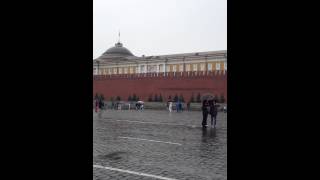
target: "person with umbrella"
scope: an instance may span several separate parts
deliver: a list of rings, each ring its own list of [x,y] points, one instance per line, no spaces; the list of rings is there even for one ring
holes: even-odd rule
[[[218,110],[218,106],[215,99],[210,99],[209,102],[210,109],[211,121],[211,127],[215,128],[216,126],[216,122]],[[214,118],[214,122],[213,124],[213,120]]]
[[[142,101],[137,101],[136,106],[137,111],[138,110],[142,110],[143,108],[143,106],[144,102]]]

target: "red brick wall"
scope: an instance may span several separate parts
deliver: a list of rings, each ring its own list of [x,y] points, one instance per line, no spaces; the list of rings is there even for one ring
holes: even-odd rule
[[[185,72],[181,73],[165,73],[167,74],[161,73],[158,74],[154,73],[150,74],[128,75],[104,75],[94,76],[93,86],[93,90],[94,96],[96,93],[103,94],[108,101],[112,97],[120,96],[122,100],[127,100],[130,95],[136,94],[140,99],[146,102],[151,94],[154,99],[154,94],[162,95],[164,101],[168,100],[169,94],[173,99],[176,94],[179,96],[183,95],[185,101],[189,101],[193,92],[195,100],[198,94],[210,93],[219,96],[219,98],[222,93],[227,101],[227,74],[222,72],[214,73],[190,73]]]

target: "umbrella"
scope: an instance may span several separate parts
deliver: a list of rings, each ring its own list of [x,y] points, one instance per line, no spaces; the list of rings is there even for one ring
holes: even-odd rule
[[[214,95],[213,95],[209,93],[202,95],[201,99],[202,101],[205,100],[214,100],[215,99]]]
[[[142,101],[137,101],[137,103],[144,104],[144,102]]]

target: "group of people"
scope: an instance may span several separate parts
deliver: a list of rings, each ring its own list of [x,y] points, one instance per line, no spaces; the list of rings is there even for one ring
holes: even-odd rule
[[[202,127],[205,128],[208,126],[207,124],[207,120],[209,113],[211,117],[211,127],[215,128],[216,127],[216,123],[217,119],[218,109],[219,105],[215,102],[217,101],[212,99],[210,100],[203,100],[202,105],[203,120],[202,121]]]
[[[144,110],[144,104],[140,102],[136,102],[135,106],[136,104],[136,110]]]
[[[105,108],[105,104],[103,100],[99,99],[96,99],[95,102],[95,112],[99,112],[98,111]]]
[[[217,104],[216,100],[212,99],[207,99],[209,100],[203,100],[202,105],[202,112],[203,116],[202,123],[202,127],[205,128],[208,126],[207,121],[208,116],[210,115],[211,125],[211,127],[215,128],[216,126],[218,110],[219,105]],[[97,112],[100,110],[105,109],[105,105],[104,101],[100,99],[96,99],[95,102],[95,112]],[[182,104],[179,100],[176,104],[176,108],[177,112],[183,111]],[[143,103],[138,102],[134,105],[136,105],[136,110],[143,110],[144,108]],[[173,104],[173,102],[168,100],[167,107],[170,112],[172,112]],[[117,106],[115,107],[119,107],[119,103],[115,104],[112,101],[112,107]],[[227,111],[226,106],[225,107],[224,105],[223,110],[226,114]],[[187,106],[188,110],[190,107],[190,103],[188,103]],[[129,108],[130,110],[130,105]]]
[[[176,102],[176,111],[178,112],[182,112],[183,110],[182,102],[181,101],[177,101],[179,102]],[[173,108],[172,110],[173,106],[173,102],[172,101],[168,101],[167,104],[167,110],[168,108],[169,112],[172,112]]]

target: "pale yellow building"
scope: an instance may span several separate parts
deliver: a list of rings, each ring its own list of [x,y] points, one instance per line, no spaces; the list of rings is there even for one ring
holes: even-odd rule
[[[217,51],[213,51],[192,53],[174,54],[170,55],[150,56],[146,56],[138,57],[133,55],[127,48],[123,47],[122,43],[119,42],[115,44],[115,46],[110,48],[104,53],[99,57],[93,61],[93,73],[96,75],[126,74],[149,73],[172,72],[195,72],[204,71],[227,71],[227,50]]]

